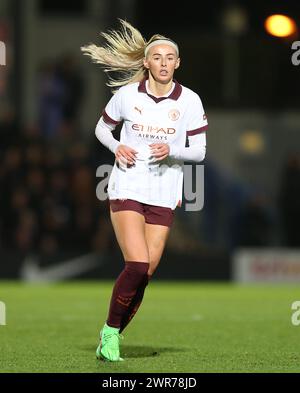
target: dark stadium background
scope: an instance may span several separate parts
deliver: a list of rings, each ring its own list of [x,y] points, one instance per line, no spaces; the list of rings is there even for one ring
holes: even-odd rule
[[[155,278],[178,278],[206,280],[232,280],[232,257],[238,249],[280,249],[297,250],[300,246],[300,157],[299,152],[300,112],[300,68],[291,63],[291,43],[299,38],[299,34],[284,39],[269,36],[264,29],[264,20],[269,14],[282,13],[292,17],[300,27],[300,9],[297,1],[248,1],[174,2],[170,1],[114,0],[51,1],[43,0],[0,0],[0,40],[6,43],[8,64],[0,68],[0,278],[32,281],[86,278],[114,278],[121,268],[122,258],[111,227],[106,202],[98,201],[95,190],[100,179],[95,176],[98,165],[114,162],[112,155],[102,147],[95,137],[93,129],[110,94],[103,71],[80,53],[80,46],[90,42],[101,43],[99,32],[119,26],[118,18],[126,19],[142,31],[147,40],[154,32],[170,36],[180,45],[182,62],[175,79],[200,94],[209,122],[205,168],[205,201],[203,211],[191,213],[178,208],[174,228]]]

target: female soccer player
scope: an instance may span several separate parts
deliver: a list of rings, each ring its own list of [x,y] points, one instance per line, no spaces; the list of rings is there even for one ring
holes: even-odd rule
[[[119,339],[121,333],[136,313],[142,301],[145,289],[161,258],[173,220],[175,207],[181,205],[183,182],[183,169],[184,161],[200,162],[205,158],[207,121],[200,98],[196,93],[180,84],[173,78],[174,72],[180,65],[179,50],[178,45],[172,40],[164,36],[156,34],[147,42],[138,30],[124,20],[120,20],[122,29],[101,34],[108,41],[105,46],[99,47],[93,44],[81,48],[84,53],[103,66],[105,72],[117,71],[119,76],[114,79],[110,77],[107,85],[113,89],[113,95],[103,111],[96,128],[96,135],[100,142],[115,154],[115,162],[108,184],[108,195],[110,206],[110,215],[116,237],[124,258],[125,265],[113,288],[107,320],[100,333],[100,343],[96,351],[97,358],[112,361],[120,361]],[[123,122],[119,141],[114,138],[112,132],[119,122]]]

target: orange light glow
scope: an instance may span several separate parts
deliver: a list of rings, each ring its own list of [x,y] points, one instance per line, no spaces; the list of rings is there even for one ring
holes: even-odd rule
[[[268,17],[265,21],[265,28],[268,33],[274,36],[279,37],[286,37],[291,35],[296,32],[297,28],[295,21],[291,18],[287,16],[278,14],[276,15],[272,15]]]

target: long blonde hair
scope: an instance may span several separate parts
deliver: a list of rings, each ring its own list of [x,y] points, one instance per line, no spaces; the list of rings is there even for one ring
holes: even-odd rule
[[[119,19],[121,23],[121,30],[109,30],[107,33],[103,32],[99,34],[104,37],[107,42],[105,46],[96,46],[95,44],[91,44],[81,47],[81,51],[86,55],[90,56],[93,62],[104,66],[103,70],[108,74],[108,82],[105,84],[109,87],[112,88],[114,93],[119,87],[132,83],[141,81],[146,76],[148,72],[143,63],[145,47],[153,41],[160,39],[170,39],[159,34],[155,34],[147,42],[140,32],[125,20]],[[118,78],[114,78],[109,75],[110,72],[119,72]]]

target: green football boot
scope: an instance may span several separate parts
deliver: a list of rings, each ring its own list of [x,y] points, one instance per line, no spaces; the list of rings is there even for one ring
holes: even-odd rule
[[[96,355],[97,359],[100,359],[113,362],[120,361],[124,361],[120,356],[119,344],[120,338],[123,338],[123,336],[119,334],[119,328],[115,328],[108,326],[106,323],[100,333],[100,343],[96,350]]]

